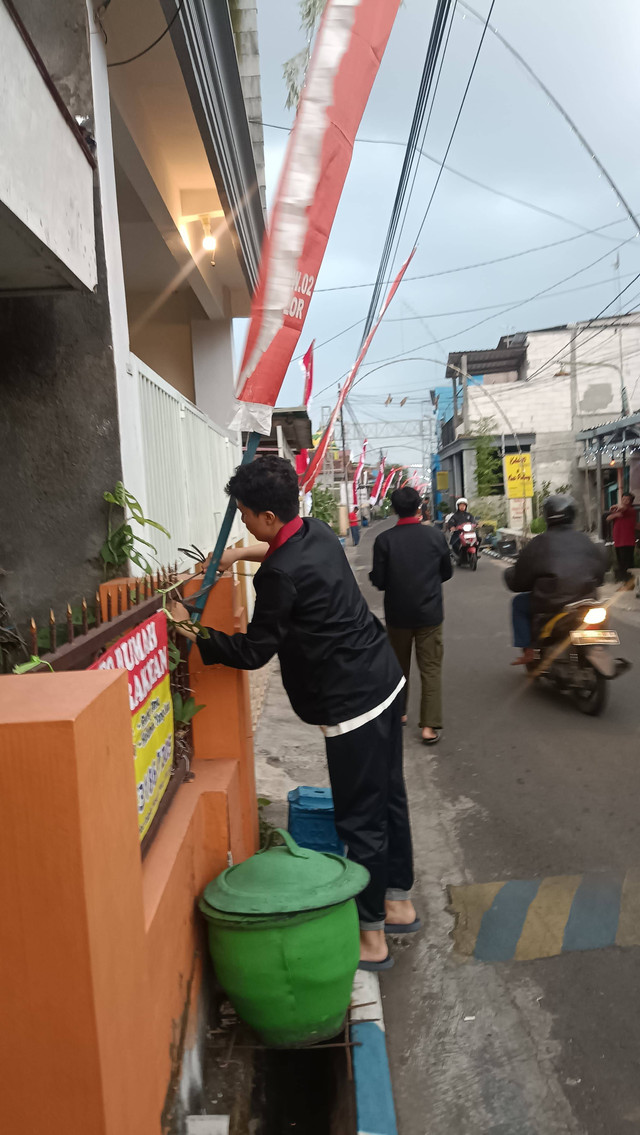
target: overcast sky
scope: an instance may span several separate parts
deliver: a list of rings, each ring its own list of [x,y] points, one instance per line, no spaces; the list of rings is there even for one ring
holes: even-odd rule
[[[369,365],[400,352],[443,360],[449,350],[493,348],[502,334],[591,318],[618,292],[613,264],[618,242],[630,240],[620,251],[622,287],[640,270],[640,242],[614,195],[562,118],[500,42],[488,32],[447,164],[487,185],[567,218],[563,221],[500,197],[445,171],[409,272],[413,276],[441,272],[553,242],[614,220],[622,221],[602,236],[587,235],[550,249],[486,267],[403,284],[369,352]],[[433,0],[403,0],[359,133],[360,138],[395,141],[401,146],[358,142],[300,344],[301,353],[313,337],[317,344],[313,418],[317,425],[323,408],[335,402],[338,381],[352,363],[359,347],[362,324],[321,348],[322,342],[366,316],[372,287],[336,292],[321,289],[374,282],[402,163],[435,6]],[[492,21],[542,78],[578,124],[633,208],[640,211],[638,44],[640,40],[640,3],[630,0],[496,0]],[[418,399],[443,382],[444,366],[436,362],[396,362],[359,383],[351,400],[360,422],[419,416]],[[281,64],[303,46],[296,0],[258,0],[264,122],[289,127],[293,116],[286,109]],[[438,159],[443,155],[481,33],[481,24],[458,7],[424,149]],[[422,158],[395,270],[410,251],[439,166]],[[268,197],[274,194],[287,140],[286,132],[264,127]],[[303,392],[299,363],[290,366],[279,404],[299,405]],[[499,311],[585,268],[583,272],[543,297],[501,315]],[[403,447],[389,446],[391,455],[408,461],[420,458]],[[640,303],[640,280],[625,296]],[[486,15],[490,0],[476,0],[474,6]],[[401,410],[396,404],[404,394],[415,400]],[[383,404],[389,392],[395,400],[387,410]]]

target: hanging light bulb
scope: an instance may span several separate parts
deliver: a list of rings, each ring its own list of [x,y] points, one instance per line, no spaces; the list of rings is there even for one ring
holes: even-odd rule
[[[203,229],[203,235],[202,246],[204,250],[211,253],[211,265],[215,267],[215,254],[217,243],[215,236],[211,232],[210,216],[204,215],[200,218]]]

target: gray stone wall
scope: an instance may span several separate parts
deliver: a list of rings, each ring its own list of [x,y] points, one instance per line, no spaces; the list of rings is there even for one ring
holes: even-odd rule
[[[89,601],[102,577],[98,551],[106,535],[106,507],[101,496],[121,475],[117,398],[98,192],[96,187],[95,206],[99,281],[95,293],[80,291],[0,300],[0,595],[22,632],[31,614],[44,625],[50,606],[62,620],[67,600],[77,604],[84,594]],[[77,0],[21,0],[18,6],[28,30],[73,114],[91,114],[90,71],[84,5]]]

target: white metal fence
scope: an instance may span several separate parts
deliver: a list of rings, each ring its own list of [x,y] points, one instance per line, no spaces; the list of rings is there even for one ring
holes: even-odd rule
[[[213,548],[227,503],[224,487],[231,473],[241,460],[240,437],[219,428],[189,401],[132,354],[130,360],[139,400],[139,416],[144,476],[144,506],[147,516],[163,525],[171,534],[170,540],[151,528],[143,534],[157,547],[157,559],[162,565],[177,560],[185,562],[177,547],[195,544],[206,553]],[[235,541],[245,533],[236,517],[230,540]]]

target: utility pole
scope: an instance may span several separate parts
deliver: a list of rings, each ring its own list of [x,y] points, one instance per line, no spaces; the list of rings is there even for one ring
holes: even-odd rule
[[[616,271],[618,295],[618,317],[619,321],[617,330],[621,393],[621,413],[624,418],[629,412],[628,397],[624,380],[623,361],[623,350],[622,335],[623,331],[622,318],[622,308],[620,290],[620,256],[618,251],[614,263],[614,267]]]
[[[453,419],[454,437],[458,424],[458,402],[457,379],[457,370],[454,368],[452,375],[453,403]]]
[[[462,413],[463,435],[466,436],[469,429],[468,383],[467,380],[467,354],[461,355],[461,370],[462,392]]]
[[[348,462],[346,450],[345,434],[343,409],[341,406],[340,414],[340,418],[343,458],[343,476],[345,488],[345,502],[348,515],[349,509],[349,492],[348,469]]]

